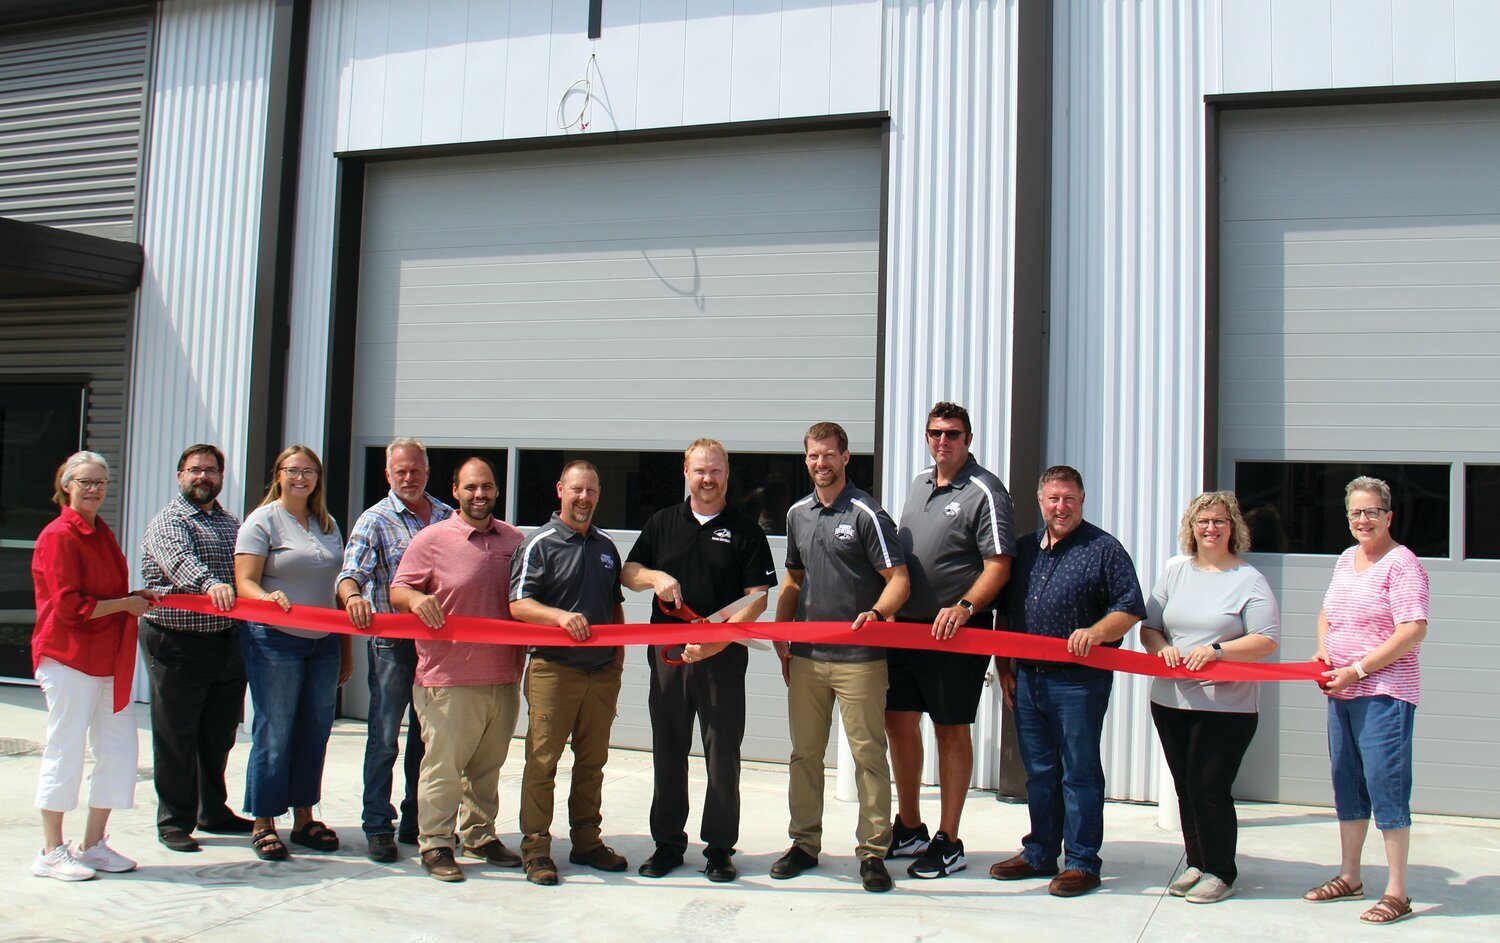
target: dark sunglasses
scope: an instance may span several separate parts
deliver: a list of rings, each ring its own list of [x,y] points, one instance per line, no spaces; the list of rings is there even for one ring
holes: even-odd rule
[[[926,434],[929,439],[936,440],[945,438],[950,441],[958,441],[966,434],[963,430],[953,429],[927,429]]]

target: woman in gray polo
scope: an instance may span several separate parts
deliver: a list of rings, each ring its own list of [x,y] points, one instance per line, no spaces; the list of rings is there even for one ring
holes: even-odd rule
[[[1249,548],[1250,535],[1233,492],[1209,492],[1192,500],[1182,518],[1178,537],[1184,555],[1168,562],[1149,599],[1140,637],[1147,651],[1160,657],[1168,667],[1184,666],[1194,672],[1215,660],[1253,662],[1267,658],[1278,646],[1279,608],[1264,575],[1237,556]],[[1234,895],[1237,822],[1231,788],[1258,724],[1258,684],[1251,682],[1157,679],[1151,687],[1151,712],[1178,794],[1187,868],[1167,889],[1192,903],[1213,903]]]

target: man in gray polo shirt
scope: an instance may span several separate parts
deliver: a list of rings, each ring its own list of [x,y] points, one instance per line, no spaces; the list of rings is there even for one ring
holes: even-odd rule
[[[862,885],[870,892],[888,891],[893,885],[883,861],[890,847],[890,770],[886,758],[884,715],[887,674],[885,650],[867,645],[777,644],[787,685],[792,751],[789,765],[790,847],[770,868],[771,878],[788,879],[816,866],[821,847],[825,753],[835,698],[855,763],[859,813],[856,835]],[[788,509],[786,574],[777,603],[777,621],[851,621],[855,631],[868,621],[889,622],[907,599],[910,582],[893,521],[870,495],[846,481],[846,467],[850,458],[847,433],[833,422],[812,425],[804,437],[805,459],[815,492]]]
[[[925,435],[934,465],[917,474],[901,513],[900,538],[910,571],[912,594],[900,611],[898,621],[931,624],[931,637],[940,641],[952,638],[963,625],[994,628],[993,604],[1008,579],[1015,550],[1012,501],[1002,482],[975,461],[969,451],[973,435],[967,411],[954,403],[939,402],[926,417]],[[894,820],[891,857],[916,856],[907,873],[917,878],[939,878],[967,867],[958,827],[974,764],[970,728],[975,719],[989,662],[988,656],[937,650],[893,649],[887,654],[890,677],[885,719],[897,792],[898,813]],[[923,712],[932,717],[938,754],[941,810],[938,831],[930,839],[919,806],[923,749],[920,722]]]
[[[621,680],[624,648],[599,646],[534,646],[523,686],[528,706],[528,730],[520,815],[521,849],[528,881],[551,886],[559,882],[556,865],[550,855],[555,780],[558,763],[571,735],[574,759],[569,800],[570,862],[612,872],[625,871],[628,862],[601,841],[603,773]],[[591,524],[601,490],[596,468],[586,461],[574,461],[565,466],[557,486],[561,509],[523,544],[512,563],[510,612],[513,618],[530,623],[562,627],[577,642],[589,638],[591,624],[623,623],[620,555],[611,537]]]

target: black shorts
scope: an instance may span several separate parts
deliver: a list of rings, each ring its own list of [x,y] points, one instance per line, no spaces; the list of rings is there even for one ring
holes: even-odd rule
[[[886,710],[926,713],[939,725],[968,725],[974,722],[984,687],[984,681],[991,659],[984,655],[926,650],[890,649],[888,653],[889,688],[887,694]]]

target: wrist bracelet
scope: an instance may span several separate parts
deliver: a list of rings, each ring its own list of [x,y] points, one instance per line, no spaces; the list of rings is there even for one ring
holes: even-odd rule
[[[1368,674],[1362,664],[1362,660],[1353,663],[1353,666],[1358,676],[1358,678],[1362,680],[1368,677]]]
[[[874,615],[877,622],[885,622],[886,620],[882,613],[878,609],[871,607],[868,611]]]

